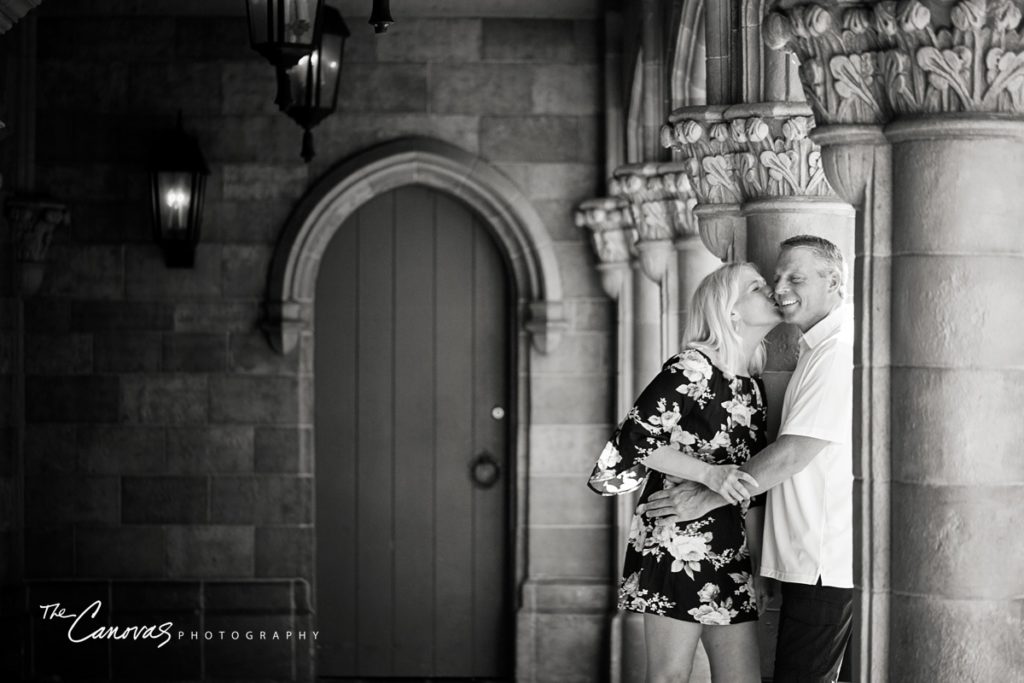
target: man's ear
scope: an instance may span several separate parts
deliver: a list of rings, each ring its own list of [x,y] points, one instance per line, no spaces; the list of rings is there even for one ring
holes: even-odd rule
[[[829,279],[828,292],[838,292],[840,285],[839,276],[834,272],[830,272],[828,277]]]

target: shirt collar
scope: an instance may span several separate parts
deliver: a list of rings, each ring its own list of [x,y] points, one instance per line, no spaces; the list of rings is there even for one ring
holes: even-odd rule
[[[821,320],[806,332],[802,334],[802,340],[808,349],[813,349],[827,339],[837,334],[844,329],[849,329],[846,321],[852,322],[852,305],[840,304]]]

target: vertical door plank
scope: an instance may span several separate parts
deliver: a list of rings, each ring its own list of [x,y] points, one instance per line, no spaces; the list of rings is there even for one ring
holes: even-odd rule
[[[496,245],[482,224],[474,220],[474,271],[473,275],[474,313],[473,365],[474,369],[473,418],[477,449],[489,451],[500,464],[502,477],[497,484],[488,489],[474,488],[473,510],[474,524],[473,550],[474,556],[474,671],[480,676],[498,676],[508,670],[505,655],[509,648],[506,614],[507,528],[507,494],[510,474],[507,453],[508,390],[507,381],[507,308],[504,266]],[[491,409],[500,405],[507,413],[503,419],[495,420]]]
[[[332,606],[318,611],[318,666],[321,673],[350,672],[355,668],[357,570],[356,525],[358,512],[356,482],[356,340],[353,333],[357,325],[357,233],[354,220],[346,223],[329,244],[322,258],[320,273],[317,281],[315,319],[316,341],[314,352],[315,381],[316,527],[318,549],[316,582],[317,604]]]
[[[358,303],[359,307],[358,344],[358,463],[357,480],[360,511],[358,525],[358,621],[360,637],[357,656],[359,675],[391,675],[393,659],[393,484],[393,222],[394,194],[389,192],[368,202],[359,213],[359,262]]]
[[[426,188],[405,188],[376,197],[359,210],[339,232],[325,254],[316,291],[318,605],[321,630],[337,632],[339,643],[325,640],[319,664],[321,674],[341,676],[484,677],[511,674],[511,630],[506,596],[508,569],[507,504],[509,487],[508,422],[512,412],[508,394],[508,293],[500,254],[483,227],[463,204]],[[484,449],[496,457],[504,469],[501,484],[489,490],[474,489],[468,468]],[[489,411],[502,404],[508,416],[496,422]]]
[[[434,392],[434,194],[424,187],[405,187],[395,191],[395,382],[394,389],[395,487],[394,506],[395,528],[395,676],[423,676],[433,674],[434,588],[434,425],[435,415]]]
[[[436,389],[437,423],[436,450],[437,454],[436,505],[437,535],[434,549],[436,560],[436,675],[471,676],[475,673],[472,667],[473,631],[472,485],[469,476],[469,466],[475,456],[473,437],[472,317],[473,313],[472,284],[472,217],[463,207],[446,197],[438,196],[437,204],[436,285],[437,289],[436,322],[436,363],[439,382]]]

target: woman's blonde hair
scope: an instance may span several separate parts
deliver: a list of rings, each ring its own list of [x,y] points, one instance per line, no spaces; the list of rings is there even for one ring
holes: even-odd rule
[[[740,296],[740,278],[743,268],[747,266],[757,269],[755,265],[744,262],[732,262],[724,265],[706,276],[697,287],[692,298],[682,339],[682,348],[708,349],[714,352],[717,357],[716,361],[722,369],[739,367],[743,362],[741,337],[731,321],[731,313]],[[749,361],[746,373],[759,376],[765,364],[766,352],[763,340]]]

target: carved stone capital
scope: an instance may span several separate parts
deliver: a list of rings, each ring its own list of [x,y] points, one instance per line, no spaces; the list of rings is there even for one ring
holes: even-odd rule
[[[637,235],[628,201],[623,198],[605,197],[585,200],[578,207],[575,214],[577,226],[588,230],[592,246],[599,260],[597,267],[601,277],[602,286],[607,295],[614,299],[618,299],[630,271],[630,263],[634,250]]]
[[[931,9],[918,0],[877,2],[812,2],[772,11],[765,19],[763,35],[770,48],[792,50],[801,60],[800,77],[807,97],[820,123],[876,124],[890,121],[895,115],[976,112],[1024,115],[1024,32],[1021,9],[1011,0],[961,0]]]
[[[682,153],[697,196],[702,204],[736,204],[747,201],[777,197],[829,197],[833,194],[822,169],[820,151],[807,135],[815,124],[810,110],[801,104],[781,103],[765,103],[756,105],[738,105],[701,120],[688,117],[689,110],[676,110],[663,130],[663,143]]]
[[[629,261],[637,238],[633,216],[628,201],[620,197],[604,197],[585,200],[578,207],[575,214],[576,225],[588,230],[592,246],[600,262],[604,264]]]
[[[685,165],[676,163],[627,165],[617,168],[609,185],[610,195],[627,200],[638,235],[638,242],[671,240],[679,236],[693,235],[697,234],[697,223],[692,210],[698,201],[692,189]]]
[[[47,259],[47,255],[54,232],[59,225],[66,225],[70,223],[70,212],[64,204],[45,199],[22,197],[14,197],[6,202],[5,213],[12,226],[15,255],[21,271],[21,281],[22,293],[29,296],[35,293],[41,284]]]
[[[719,107],[686,108],[675,111],[661,131],[662,145],[682,152],[683,165],[690,179],[692,188],[699,203],[704,204],[733,204],[742,202],[742,195],[735,164],[735,154],[739,149],[732,136],[729,123],[725,120],[725,108]]]

